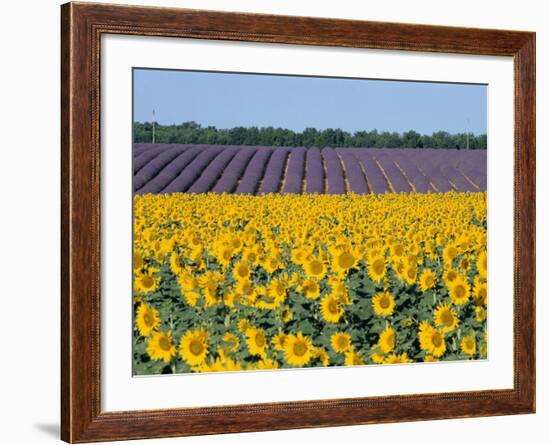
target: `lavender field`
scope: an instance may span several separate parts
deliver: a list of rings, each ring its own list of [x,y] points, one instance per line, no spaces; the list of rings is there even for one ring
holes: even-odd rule
[[[204,193],[209,192],[259,195],[269,193],[316,193],[323,194],[407,192],[425,193],[454,191],[461,192],[486,191],[487,150],[417,149],[318,148],[164,144],[136,143],[133,150],[134,164],[134,190],[135,194],[184,192],[189,193]]]

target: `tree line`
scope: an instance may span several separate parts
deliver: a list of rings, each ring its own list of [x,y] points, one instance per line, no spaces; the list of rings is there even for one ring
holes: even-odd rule
[[[487,134],[478,135],[463,133],[453,134],[443,131],[434,132],[430,135],[424,135],[412,130],[403,133],[372,130],[368,131],[357,131],[352,133],[338,129],[329,129],[319,130],[312,128],[306,128],[303,132],[298,132],[287,129],[270,127],[236,127],[228,129],[219,129],[213,126],[204,127],[195,122],[185,122],[181,124],[165,125],[155,124],[155,143],[241,145],[324,147],[412,148],[432,148],[465,149],[468,145],[470,149],[487,149]],[[152,142],[153,132],[153,122],[134,122],[134,142],[148,143]]]

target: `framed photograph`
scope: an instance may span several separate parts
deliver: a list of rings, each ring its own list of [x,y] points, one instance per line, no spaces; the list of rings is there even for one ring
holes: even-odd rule
[[[62,439],[70,443],[451,418],[531,413],[535,412],[535,33],[525,32],[127,6],[69,3],[62,6],[62,278]]]

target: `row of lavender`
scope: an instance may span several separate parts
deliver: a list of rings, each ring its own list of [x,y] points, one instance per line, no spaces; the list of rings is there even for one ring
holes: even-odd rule
[[[455,191],[461,192],[486,190],[486,178],[487,162],[485,150],[409,149],[323,148],[232,146],[163,144],[134,144],[134,190],[137,194],[182,192],[191,193],[204,193],[208,192],[245,194],[284,193],[319,193],[340,194],[348,192],[360,193],[413,192],[419,193]]]

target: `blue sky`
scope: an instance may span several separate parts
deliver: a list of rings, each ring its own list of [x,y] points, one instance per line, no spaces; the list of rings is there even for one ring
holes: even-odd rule
[[[485,85],[459,84],[330,78],[263,75],[140,69],[134,69],[134,120],[139,122],[152,121],[152,110],[156,110],[156,121],[162,124],[170,124],[194,121],[204,126],[212,125],[221,128],[231,128],[237,126],[280,127],[298,131],[311,127],[321,130],[327,128],[340,128],[347,131],[371,130],[404,132],[412,129],[422,134],[429,134],[440,130],[456,133],[469,131],[475,134],[486,133],[487,90]]]

